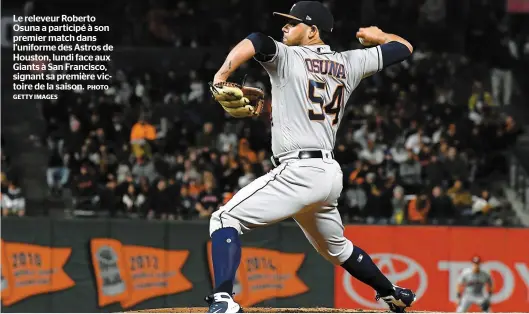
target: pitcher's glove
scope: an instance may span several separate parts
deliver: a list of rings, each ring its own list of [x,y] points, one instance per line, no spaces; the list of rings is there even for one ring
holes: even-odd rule
[[[264,94],[263,90],[254,87],[244,86],[231,82],[221,82],[214,84],[210,83],[210,90],[215,100],[221,104],[225,111],[234,117],[239,118],[257,116],[261,113],[264,105]]]

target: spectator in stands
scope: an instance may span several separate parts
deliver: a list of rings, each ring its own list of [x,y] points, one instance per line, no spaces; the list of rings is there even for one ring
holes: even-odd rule
[[[401,164],[407,161],[409,157],[409,153],[406,149],[404,144],[398,144],[394,146],[390,149],[390,151],[391,157],[394,162],[400,165]]]
[[[485,189],[481,191],[480,196],[472,196],[472,213],[477,214],[486,215],[496,208],[500,206],[499,200],[493,196],[491,196],[489,190]]]
[[[219,134],[217,141],[217,148],[220,152],[225,153],[236,153],[237,151],[237,146],[238,140],[236,135],[233,131],[233,127],[231,123],[226,123],[224,126],[223,132]]]
[[[249,162],[253,164],[257,162],[257,154],[250,147],[250,145],[248,139],[244,138],[242,138],[239,142],[239,153],[238,151],[239,158],[243,158],[248,160]]]
[[[190,220],[197,217],[196,205],[196,201],[189,195],[188,191],[189,191],[188,187],[184,185],[180,190],[179,200],[179,204],[177,208],[178,212],[178,219]]]
[[[445,159],[444,165],[446,172],[450,175],[452,180],[459,178],[468,178],[469,174],[468,167],[464,159],[459,156],[455,147],[450,147],[448,151],[448,155],[446,161]]]
[[[262,171],[263,169],[262,173],[267,173],[273,169],[273,166],[270,160],[266,160],[266,159],[261,162]]]
[[[221,202],[220,196],[218,192],[214,187],[214,183],[210,180],[206,180],[204,186],[204,190],[200,194],[196,203],[195,208],[198,213],[198,217],[203,219],[208,217],[217,209]]]
[[[359,158],[364,161],[372,165],[377,165],[381,164],[384,160],[384,154],[383,150],[375,145],[374,141],[368,139],[367,143],[367,147],[360,152]]]
[[[468,101],[468,106],[470,111],[487,106],[489,107],[495,105],[492,97],[490,93],[484,90],[482,82],[476,81],[473,86],[473,92],[470,97]]]
[[[21,188],[16,185],[13,181],[9,182],[7,190],[4,193],[3,191],[1,196],[2,208],[2,216],[16,216],[21,217],[25,216],[26,211],[25,204],[25,198],[23,195]]]
[[[174,201],[174,196],[168,194],[166,179],[162,178],[157,183],[154,192],[150,195],[149,200],[149,209],[147,215],[147,219],[153,219],[158,218],[164,220],[168,219],[173,220],[175,219],[176,209],[176,204]]]
[[[451,125],[450,123],[446,132],[443,136],[443,142],[444,142],[450,147],[458,147],[461,143],[461,138],[457,132],[457,128],[455,124],[451,122]]]
[[[87,165],[83,164],[80,168],[80,172],[74,180],[74,186],[73,193],[75,198],[75,202],[77,209],[90,210],[97,209],[96,207],[100,200],[99,193],[97,185],[97,181],[95,177],[92,172],[92,169],[88,169]]]
[[[75,153],[75,152],[79,152],[86,138],[82,130],[82,124],[79,118],[74,114],[70,114],[69,119],[69,132],[66,133],[64,140],[64,148],[65,146],[64,152],[71,155]],[[59,149],[59,147],[56,148]]]
[[[376,180],[376,174],[372,172],[366,174],[365,180],[363,184],[363,189],[367,199],[365,207],[366,211],[366,215],[368,219],[368,223],[372,223],[376,220],[380,218],[380,201],[381,191]]]
[[[97,184],[95,179],[93,175],[89,171],[87,165],[82,165],[80,169],[80,174],[75,180],[75,186],[79,196],[82,197],[91,197],[97,194]]]
[[[52,195],[61,195],[63,187],[67,184],[69,177],[70,170],[66,166],[62,157],[56,144],[51,148],[50,156],[48,161],[47,178],[47,183],[49,188]]]
[[[133,179],[131,175],[131,171],[128,165],[124,163],[120,163],[117,168],[116,173],[116,179],[118,184],[122,184],[123,182],[127,181],[130,176],[132,183]]]
[[[138,186],[139,192],[140,193],[144,195],[145,195],[147,203],[149,201],[151,197],[153,192],[154,192],[150,185],[149,180],[145,177],[140,177]]]
[[[367,197],[365,192],[359,183],[364,181],[358,177],[357,179],[351,180],[348,186],[346,187],[344,195],[344,204],[340,206],[342,215],[344,220],[348,222],[357,222],[362,221],[365,217],[365,208],[367,201]]]
[[[109,152],[108,147],[105,145],[100,145],[99,147],[99,151],[96,153],[98,157],[98,161],[99,171],[102,174],[112,173],[115,172],[117,165],[117,159],[115,155],[111,152]]]
[[[504,144],[508,147],[514,144],[518,136],[523,133],[522,129],[520,128],[512,117],[513,116],[506,116],[503,125],[501,126],[503,134],[503,140]]]
[[[130,137],[130,141],[132,148],[132,152],[136,157],[147,156],[149,157],[152,156],[151,144],[156,138],[156,131],[155,127],[147,122],[144,115],[142,114],[139,119],[137,123],[132,127]]]
[[[417,159],[423,169],[430,163],[431,153],[431,151],[430,146],[426,145],[427,144],[422,144],[419,152],[417,155]],[[424,170],[422,173],[424,174]]]
[[[408,205],[408,222],[411,224],[427,224],[428,214],[430,210],[430,201],[427,195],[423,193],[417,194],[417,196],[411,200]]]
[[[404,162],[400,164],[399,173],[402,184],[407,191],[411,192],[416,191],[419,187],[421,183],[421,175],[422,169],[420,163],[416,160],[416,156],[410,151],[408,153],[408,159]]]
[[[400,186],[396,186],[393,190],[393,193],[391,201],[393,212],[390,221],[393,224],[399,225],[404,224],[407,220],[406,213],[407,203],[404,197],[404,188]]]
[[[431,139],[427,136],[424,133],[423,128],[418,128],[416,133],[412,134],[408,137],[406,141],[405,148],[412,151],[413,153],[418,154],[423,146],[423,144],[427,144],[431,143]]]
[[[121,198],[119,194],[117,189],[118,185],[117,181],[115,177],[112,173],[106,173],[106,181],[104,185],[99,188],[99,194],[101,202],[100,206],[104,209],[110,212],[113,216],[117,214],[117,212],[121,210]]]
[[[112,118],[112,123],[111,130],[109,136],[113,143],[115,148],[121,148],[124,144],[128,144],[129,140],[129,134],[128,130],[124,124],[123,116],[117,113],[115,113]]]
[[[255,173],[253,172],[252,165],[250,162],[245,159],[241,161],[243,174],[239,177],[238,182],[238,188],[241,189],[253,181],[256,177]]]
[[[491,56],[490,61],[492,69],[490,74],[491,78],[492,95],[494,100],[494,103],[499,106],[506,106],[511,104],[511,99],[513,88],[513,75],[512,70],[516,65],[518,54],[516,44],[510,36],[506,25],[504,23],[498,27],[498,31],[494,33],[492,38],[495,43],[491,45]]]
[[[204,86],[205,84],[201,81],[198,79],[196,71],[191,70],[189,74],[190,85],[189,88],[190,90],[187,101],[192,102],[202,102],[204,98],[205,90]]]
[[[137,157],[136,162],[133,167],[132,170],[132,174],[137,178],[143,177],[147,178],[150,183],[154,182],[158,175],[155,169],[155,168],[154,164],[152,160],[146,158],[146,156],[144,157]]]
[[[463,186],[463,182],[460,180],[456,180],[451,188],[447,190],[447,195],[451,198],[452,202],[456,208],[458,214],[464,212],[471,207],[472,203],[472,196],[469,191],[465,190]]]
[[[188,181],[189,195],[195,200],[197,200],[204,189],[204,185],[200,174],[196,179],[191,179]]]
[[[184,183],[188,183],[192,180],[194,180],[198,179],[200,175],[196,168],[191,160],[187,159],[188,160],[185,160],[183,165],[183,169],[177,172],[176,177],[179,180]]]
[[[440,185],[441,186],[446,186],[445,173],[444,167],[443,163],[439,161],[437,155],[431,155],[430,158],[430,162],[424,167],[425,179],[425,185],[431,187]]]
[[[122,204],[125,210],[126,215],[131,218],[138,218],[144,210],[143,206],[144,206],[146,200],[145,196],[141,193],[137,193],[134,184],[129,183],[127,188],[127,192],[123,195],[122,200]]]
[[[195,143],[197,147],[202,147],[206,148],[215,147],[216,145],[215,141],[217,136],[213,132],[213,124],[210,122],[206,122],[203,126],[203,131],[198,133],[195,140]]]
[[[431,205],[431,209],[429,215],[434,221],[440,221],[438,220],[445,221],[448,219],[453,218],[454,212],[452,201],[445,193],[444,195],[442,188],[438,186],[433,187],[430,199]]]

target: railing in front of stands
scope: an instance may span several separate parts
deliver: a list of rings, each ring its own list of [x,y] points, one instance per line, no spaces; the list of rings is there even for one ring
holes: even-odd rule
[[[525,169],[520,163],[514,154],[510,156],[509,163],[509,187],[515,191],[516,195],[522,203],[524,212],[529,213],[529,176]]]

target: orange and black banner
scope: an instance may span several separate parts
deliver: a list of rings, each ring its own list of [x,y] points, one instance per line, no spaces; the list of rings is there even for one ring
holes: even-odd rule
[[[305,258],[305,253],[284,253],[279,251],[267,249],[248,247],[242,247],[241,263],[237,271],[234,286],[235,300],[244,307],[252,306],[266,300],[279,297],[289,297],[303,294],[309,290],[305,283],[298,277],[297,273]],[[208,261],[213,283],[214,285],[213,267],[211,249],[213,244],[208,241]]]
[[[132,307],[137,304],[151,298],[183,292],[192,288],[192,283],[183,275],[181,270],[189,255],[189,251],[174,251],[142,246],[128,245],[122,245],[118,240],[103,238],[91,239],[91,256],[95,274],[98,293],[98,303],[100,307],[119,302],[124,309]]]
[[[46,294],[70,288],[75,285],[74,281],[66,274],[63,268],[70,256],[71,252],[71,248],[55,248],[31,244],[11,242],[7,242],[2,239],[1,244],[2,263],[1,266],[1,287],[2,305],[9,306],[34,295]]]
[[[2,283],[2,313],[75,313],[120,312],[153,309],[208,306],[203,298],[211,292],[214,279],[211,270],[211,256],[207,246],[210,240],[208,223],[203,221],[183,222],[178,221],[156,222],[142,220],[108,219],[60,219],[41,217],[19,219],[7,217],[2,219],[1,267]],[[244,306],[290,307],[303,306],[333,307],[333,267],[316,252],[296,224],[279,224],[250,232],[241,238],[243,247],[242,258],[235,285],[235,299]]]

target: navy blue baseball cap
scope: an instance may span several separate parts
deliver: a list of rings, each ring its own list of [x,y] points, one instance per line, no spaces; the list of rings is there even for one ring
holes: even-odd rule
[[[273,12],[274,15],[277,15],[301,22],[310,26],[315,26],[324,31],[328,32],[332,32],[333,28],[334,20],[333,16],[329,9],[320,2],[318,1],[301,1],[294,4],[288,14],[285,13]]]

